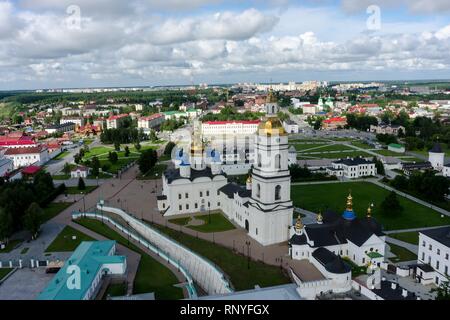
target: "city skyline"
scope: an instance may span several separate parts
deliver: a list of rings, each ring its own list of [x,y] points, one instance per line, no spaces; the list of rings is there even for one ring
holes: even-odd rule
[[[292,1],[284,0],[262,1],[240,1],[200,0],[187,2],[177,0],[163,1],[95,1],[36,1],[20,0],[16,1],[0,1],[0,68],[2,72],[0,90],[56,88],[188,85],[201,83],[278,82],[314,80],[343,81],[448,79],[450,60],[447,53],[450,47],[450,34],[449,3],[444,1],[400,1],[397,6],[385,1]]]

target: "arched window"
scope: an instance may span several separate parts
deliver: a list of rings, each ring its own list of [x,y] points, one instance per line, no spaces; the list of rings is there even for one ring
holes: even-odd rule
[[[281,186],[277,185],[275,188],[275,200],[280,200],[281,198]]]
[[[261,161],[261,154],[258,153],[257,158],[258,167],[261,167],[262,166]]]
[[[257,184],[256,192],[256,196],[259,198],[261,194],[261,189],[260,184]]]
[[[279,154],[275,156],[275,169],[281,169],[281,154],[280,156]]]

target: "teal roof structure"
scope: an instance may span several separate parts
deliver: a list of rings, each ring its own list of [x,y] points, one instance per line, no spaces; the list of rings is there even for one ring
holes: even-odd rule
[[[116,241],[109,240],[107,241],[86,241],[81,243],[76,249],[71,256],[47,286],[40,294],[37,299],[40,300],[83,300],[88,290],[90,289],[95,278],[105,264],[124,264],[127,259],[123,256],[108,255],[116,244]],[[67,284],[74,273],[68,273],[68,268],[75,265],[80,268],[80,289],[70,289]]]

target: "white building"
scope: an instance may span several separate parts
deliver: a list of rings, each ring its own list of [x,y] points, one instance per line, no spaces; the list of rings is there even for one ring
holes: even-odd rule
[[[32,165],[42,165],[50,160],[48,150],[46,147],[40,146],[24,148],[10,148],[5,152],[4,156],[7,158],[12,160],[14,164],[14,169],[25,167]]]
[[[446,164],[443,168],[443,176],[448,177],[450,177],[450,164]]]
[[[66,117],[60,119],[60,125],[67,124],[67,123],[71,123],[75,125],[76,126],[84,126],[85,122],[85,119],[82,117]]]
[[[355,179],[363,177],[371,176],[375,176],[377,173],[375,162],[366,159],[361,157],[355,158],[347,158],[332,162],[332,166],[326,169],[327,174],[333,176],[342,177],[350,179]]]
[[[204,136],[232,135],[254,135],[256,132],[260,123],[260,120],[244,121],[239,121],[210,121],[202,123],[201,131]]]
[[[343,271],[348,269],[339,261],[341,257],[345,257],[354,263],[359,266],[373,266],[380,267],[385,258],[385,235],[382,231],[381,225],[373,218],[370,206],[366,217],[362,219],[358,218],[353,210],[353,197],[349,195],[346,208],[342,216],[332,211],[327,211],[323,216],[319,214],[317,219],[317,223],[304,226],[299,218],[295,226],[291,232],[290,244],[290,256],[294,259],[300,260],[306,259],[316,265],[324,261],[318,261],[318,256],[314,254],[320,248],[320,256],[327,256],[331,263],[329,268],[338,267]],[[332,262],[330,258],[333,254],[335,258]]]
[[[82,166],[78,166],[71,170],[71,178],[87,178],[90,172],[90,168]]]
[[[121,115],[116,115],[109,117],[106,121],[107,129],[116,129],[121,127],[125,119],[129,117],[129,115],[127,114],[119,114]]]
[[[318,111],[318,106],[314,104],[305,104],[303,105],[302,106],[303,114],[313,114],[313,115],[317,113]]]
[[[441,171],[443,170],[445,159],[445,154],[441,147],[439,143],[436,143],[433,147],[429,152],[429,161],[431,164],[434,170]]]
[[[153,129],[161,125],[164,121],[164,116],[165,115],[157,113],[159,114],[154,114],[150,116],[138,118],[138,128],[141,129],[141,128],[145,130]]]
[[[71,122],[67,122],[62,124],[49,126],[45,128],[45,131],[49,134],[59,133],[63,133],[76,130],[75,129],[75,124]]]
[[[294,134],[299,133],[299,127],[297,123],[291,120],[288,120],[283,122],[283,126],[286,132],[289,133]]]
[[[196,134],[190,148],[189,155],[182,151],[177,154],[176,169],[167,170],[163,177],[163,195],[158,197],[158,208],[166,215],[172,215],[201,212],[207,210],[221,209],[226,217],[248,231],[248,234],[262,245],[270,245],[287,241],[289,237],[289,228],[292,223],[293,206],[290,197],[290,174],[288,168],[288,137],[279,119],[274,116],[278,111],[278,106],[271,93],[266,104],[268,118],[260,124],[256,137],[255,152],[257,160],[245,188],[233,183],[228,183],[226,176],[222,172],[222,162],[218,153],[214,150],[206,152],[200,136]]]
[[[448,280],[450,264],[450,227],[444,227],[440,228],[434,229],[419,232],[419,240],[418,261],[419,265],[416,271],[416,278],[424,285],[433,283],[438,286]]]

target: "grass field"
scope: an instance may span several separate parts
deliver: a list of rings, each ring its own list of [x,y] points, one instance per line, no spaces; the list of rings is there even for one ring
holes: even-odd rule
[[[3,250],[0,249],[0,253],[8,253],[10,252],[17,246],[24,241],[20,240],[10,240]]]
[[[136,158],[130,158],[121,158],[114,164],[113,164],[107,159],[99,159],[100,163],[100,167],[102,167],[107,164],[108,168],[106,171],[112,174],[117,174],[120,169],[121,169],[130,163],[136,160]]]
[[[360,156],[365,157],[373,157],[373,156],[365,152],[354,150],[356,151],[342,152],[323,153],[315,154],[302,153],[297,157],[300,159],[322,159],[320,158],[329,159],[337,159],[351,157],[356,157]]]
[[[374,149],[373,147],[365,143],[357,141],[355,141],[351,143],[353,145],[360,148],[367,149]]]
[[[345,210],[346,199],[351,189],[353,198],[353,207],[356,213],[360,217],[365,217],[369,204],[374,203],[373,216],[383,225],[386,230],[396,230],[412,228],[438,226],[450,224],[450,217],[441,218],[440,214],[433,210],[424,206],[418,204],[408,199],[398,196],[400,203],[404,210],[399,216],[389,216],[389,213],[381,214],[380,209],[380,205],[390,192],[368,182],[355,182],[353,183],[345,183],[292,186],[291,191],[291,196],[295,206],[314,212],[321,210],[329,209],[339,213]]]
[[[314,149],[309,151],[312,152],[313,152],[317,149],[314,148],[320,148],[316,150],[318,151],[322,149],[322,147],[326,146],[327,145],[323,143],[321,144],[309,144],[311,143],[306,144],[302,144],[294,143],[296,144],[292,144],[296,149],[296,150],[300,152],[303,151],[311,149]]]
[[[103,298],[104,299],[105,299],[109,296],[113,297],[124,296],[127,294],[127,284],[125,283],[113,283],[115,284],[110,284],[107,289]]]
[[[88,194],[97,189],[97,186],[86,186],[84,190],[79,190],[78,187],[66,187],[66,189],[65,193],[71,195],[84,193],[82,194]]]
[[[389,237],[403,241],[409,243],[417,245],[419,244],[419,233],[417,232],[405,232],[401,233],[389,234]]]
[[[70,154],[68,151],[65,151],[61,153],[54,158],[52,159],[55,160],[61,160],[66,157],[66,156]]]
[[[383,156],[387,156],[396,157],[404,155],[404,154],[391,151],[389,150],[384,149],[380,150],[374,150],[372,151],[378,154]]]
[[[413,261],[417,260],[417,255],[414,253],[402,247],[395,245],[391,243],[386,243],[390,246],[392,254],[393,253],[397,257],[390,258],[388,259],[395,263],[399,262],[408,261]]]
[[[183,226],[199,232],[206,233],[218,232],[222,232],[235,229],[234,225],[219,212],[212,212],[210,216],[208,214],[204,215],[195,216],[195,218],[204,221],[204,224],[199,226],[187,226],[191,219],[190,217],[178,218],[170,220],[169,221],[175,224]]]
[[[128,244],[127,239],[126,239],[106,225],[101,223],[100,221],[87,219],[83,218],[75,221],[79,224],[109,239],[114,240],[123,245],[140,254],[141,258],[134,282],[133,293],[136,294],[154,292],[157,300],[166,300],[183,299],[183,294],[182,289],[174,286],[174,285],[178,284],[178,280],[174,274],[166,267],[151,257],[132,243]]]
[[[111,147],[102,146],[100,147],[95,147],[90,149],[89,152],[86,152],[84,158],[85,159],[87,159],[104,154],[108,154],[109,151],[113,151],[115,149]]]
[[[229,277],[236,291],[250,289],[254,289],[255,285],[262,287],[267,287],[289,283],[290,281],[287,275],[285,275],[279,267],[267,265],[262,262],[250,261],[250,269],[247,265],[247,256],[238,254],[229,249],[217,244],[191,236],[185,234],[162,226],[152,225],[173,239],[184,245],[202,256],[210,260],[220,267]],[[241,251],[242,247],[237,249]]]
[[[0,280],[1,280],[9,274],[12,270],[13,269],[7,268],[0,268]]]
[[[81,242],[86,241],[91,241],[96,240],[89,236],[69,226],[65,226],[65,227],[58,235],[54,240],[47,248],[45,252],[72,252],[78,247]],[[77,239],[73,239],[74,236]]]
[[[74,203],[69,203],[64,202],[60,203],[51,203],[44,208],[43,207],[44,213],[42,220],[43,223],[51,219],[72,205]]]

